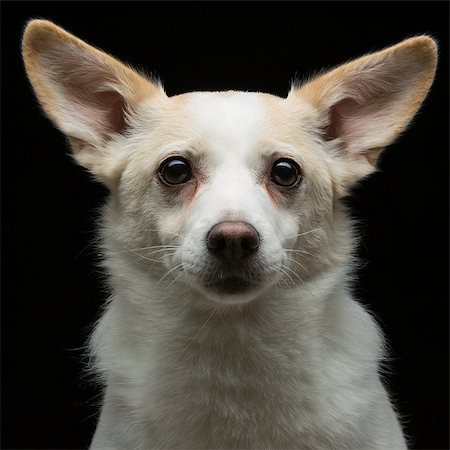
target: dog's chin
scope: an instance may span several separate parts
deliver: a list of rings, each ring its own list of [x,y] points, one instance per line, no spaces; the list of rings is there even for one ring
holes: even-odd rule
[[[216,302],[224,304],[239,304],[246,303],[256,298],[260,294],[264,287],[259,283],[249,280],[242,276],[234,274],[226,275],[216,280],[210,280],[202,284],[202,290],[207,296],[209,298]]]
[[[229,275],[231,276],[224,277],[216,281],[211,282],[206,284],[207,288],[211,289],[211,290],[223,295],[237,295],[244,294],[252,288],[252,283],[248,280],[243,277],[236,275]]]

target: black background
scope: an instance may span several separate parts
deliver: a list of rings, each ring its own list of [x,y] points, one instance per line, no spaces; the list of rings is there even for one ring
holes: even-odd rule
[[[358,252],[365,263],[354,290],[362,302],[374,311],[388,337],[391,349],[389,384],[415,448],[448,448],[448,123],[448,22],[449,10],[447,2],[309,3],[150,3],[88,2],[80,3],[10,2],[1,4],[2,173],[2,448],[86,448],[94,429],[99,391],[84,373],[83,346],[105,296],[96,263],[94,217],[107,191],[71,161],[66,141],[41,112],[25,78],[20,56],[20,38],[26,19],[45,17],[119,58],[160,75],[169,95],[195,90],[240,89],[286,95],[293,76],[300,77],[420,33],[429,33],[440,42],[440,64],[433,90],[411,128],[383,155],[378,173],[358,187],[349,203],[364,238]]]

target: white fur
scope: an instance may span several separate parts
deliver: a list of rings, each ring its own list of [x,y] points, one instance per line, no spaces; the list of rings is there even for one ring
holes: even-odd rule
[[[163,258],[163,267],[157,261],[165,252],[148,250],[138,239],[133,253],[120,241],[129,239],[117,233],[117,220],[122,221],[113,201],[106,210],[103,240],[114,293],[92,339],[92,348],[106,385],[105,402],[98,429],[92,445],[92,449],[206,448],[405,448],[402,433],[378,374],[383,345],[380,333],[369,314],[351,298],[346,285],[350,244],[349,224],[340,206],[332,204],[331,189],[320,202],[333,210],[314,212],[304,193],[294,210],[276,207],[255,177],[261,150],[281,151],[285,156],[295,152],[287,143],[272,141],[269,145],[260,140],[270,126],[259,94],[236,93],[226,97],[212,93],[196,93],[185,105],[194,139],[167,147],[167,154],[203,149],[209,178],[200,188],[188,210],[154,211],[155,204],[143,209],[141,197],[137,222],[131,220],[121,226],[130,233],[145,236],[147,226],[160,237],[147,242],[178,246]],[[251,223],[260,233],[263,243],[261,254],[267,265],[264,284],[246,297],[218,298],[197,280],[210,263],[204,243],[206,234],[213,225],[230,217]],[[306,254],[291,263],[286,248],[297,248],[308,253],[319,252],[324,263],[316,270]],[[330,189],[331,181],[324,179],[323,190]],[[302,269],[301,265],[318,271],[314,274]],[[125,170],[124,177],[135,170],[134,166]],[[330,170],[324,160],[322,171]]]
[[[286,99],[259,93],[227,92],[199,92],[168,98],[161,87],[46,21],[32,21],[24,35],[24,57],[29,77],[46,112],[71,139],[75,158],[112,190],[101,219],[101,245],[111,296],[91,338],[92,365],[105,387],[102,411],[91,450],[204,449],[405,449],[405,438],[379,374],[384,355],[383,337],[373,318],[350,294],[354,239],[351,224],[340,201],[355,182],[372,172],[379,152],[403,130],[423,100],[434,76],[437,47],[429,37],[417,37],[340,67],[292,90]],[[233,294],[211,288],[210,280],[220,280],[225,269],[207,248],[208,231],[223,221],[247,222],[257,231],[261,245],[244,270],[252,288]],[[177,188],[168,187],[159,180],[158,167],[170,156],[184,157],[192,166],[193,180]],[[298,187],[286,191],[275,184],[269,173],[277,158],[289,158],[299,164],[304,178]]]

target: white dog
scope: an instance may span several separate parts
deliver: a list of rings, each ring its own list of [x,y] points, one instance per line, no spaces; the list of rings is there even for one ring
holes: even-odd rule
[[[104,403],[91,449],[345,449],[405,449],[403,432],[379,375],[384,350],[382,335],[371,315],[349,295],[353,245],[352,226],[340,201],[357,181],[373,172],[379,153],[403,131],[422,103],[433,80],[436,64],[436,44],[429,36],[418,36],[341,66],[292,89],[286,98],[247,92],[196,92],[168,98],[160,85],[49,22],[37,19],[28,23],[22,44],[26,71],[44,110],[71,142],[74,158],[112,191],[103,213],[101,228],[102,248],[112,294],[92,337],[91,350],[105,386]]]

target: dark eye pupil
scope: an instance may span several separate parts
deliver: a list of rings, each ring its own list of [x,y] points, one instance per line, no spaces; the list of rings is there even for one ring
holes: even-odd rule
[[[292,162],[288,160],[277,160],[273,166],[271,175],[272,181],[281,186],[288,187],[293,187],[297,185],[301,180],[301,176],[300,171],[296,163]]]
[[[191,171],[189,165],[185,160],[178,158],[173,158],[175,159],[170,159],[162,164],[159,174],[161,181],[168,185],[176,185],[184,183],[188,181],[191,177]]]

